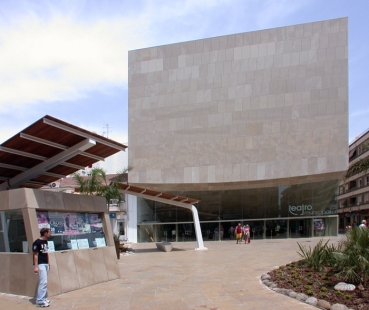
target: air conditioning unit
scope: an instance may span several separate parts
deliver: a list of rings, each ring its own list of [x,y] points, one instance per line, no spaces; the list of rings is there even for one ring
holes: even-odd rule
[[[48,185],[53,188],[60,187],[60,182],[53,182]]]

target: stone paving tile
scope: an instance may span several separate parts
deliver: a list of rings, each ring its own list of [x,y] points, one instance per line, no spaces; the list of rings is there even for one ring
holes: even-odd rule
[[[121,279],[112,281],[51,297],[52,302],[50,308],[59,309],[118,310],[209,310],[271,309],[276,310],[317,309],[313,307],[269,290],[260,281],[260,275],[276,267],[299,259],[297,242],[309,246],[314,246],[320,239],[298,239],[276,240],[263,240],[253,241],[247,245],[241,244],[237,245],[234,241],[210,242],[205,243],[209,251],[195,251],[195,242],[173,243],[174,249],[181,249],[168,253],[156,251],[155,244],[137,244],[133,245],[136,254],[122,255],[119,264]],[[31,303],[31,298],[0,293],[0,309],[36,309],[35,305]],[[329,238],[333,243],[339,238]]]

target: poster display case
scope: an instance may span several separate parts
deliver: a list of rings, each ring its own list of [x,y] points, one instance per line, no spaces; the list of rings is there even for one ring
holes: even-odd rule
[[[46,227],[51,229],[52,236],[49,240],[49,251],[57,251],[82,249],[106,246],[102,216],[100,213],[83,213],[65,212],[43,211],[36,211],[38,226],[39,229]]]

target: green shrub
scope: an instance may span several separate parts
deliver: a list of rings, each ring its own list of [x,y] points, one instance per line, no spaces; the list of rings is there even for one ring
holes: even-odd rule
[[[351,300],[353,298],[352,295],[346,295],[344,296],[346,300]]]
[[[292,286],[296,287],[300,286],[300,283],[298,282],[294,282],[293,281]]]
[[[318,295],[319,299],[323,299],[326,298],[327,295],[325,293],[321,293]]]
[[[309,280],[306,282],[310,285],[313,285],[315,282],[313,280]]]
[[[303,287],[307,290],[311,289],[311,286],[307,285],[306,285]]]
[[[345,281],[349,281],[353,283],[361,283],[365,284],[368,280],[369,274],[369,229],[362,229],[359,227],[354,227],[340,242],[339,249],[331,254],[330,263],[334,268],[337,271],[336,276],[341,278]]]
[[[300,267],[305,265],[306,263],[307,262],[303,260],[299,260],[301,261],[298,261],[297,265]]]
[[[323,286],[323,288],[322,286],[320,290],[323,292],[326,292],[328,289],[327,288]]]
[[[306,262],[308,266],[313,268],[316,271],[321,271],[321,270],[327,262],[328,255],[326,250],[329,239],[324,245],[323,243],[323,239],[321,239],[318,243],[312,250],[310,246],[307,250],[306,246],[303,246],[299,243],[297,243],[299,247],[301,252],[297,252]]]
[[[307,290],[306,293],[307,295],[312,296],[313,295],[313,291],[311,290]]]

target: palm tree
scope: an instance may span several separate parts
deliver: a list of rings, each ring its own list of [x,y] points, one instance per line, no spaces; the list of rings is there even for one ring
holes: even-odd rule
[[[119,205],[122,200],[122,195],[120,191],[119,183],[123,181],[123,175],[128,172],[132,168],[125,168],[121,171],[118,174],[114,181],[108,181],[105,170],[97,167],[92,169],[90,176],[86,177],[77,172],[72,175],[74,179],[77,183],[79,187],[79,192],[82,194],[100,196],[106,197],[107,206],[109,211],[111,199],[117,199]]]

